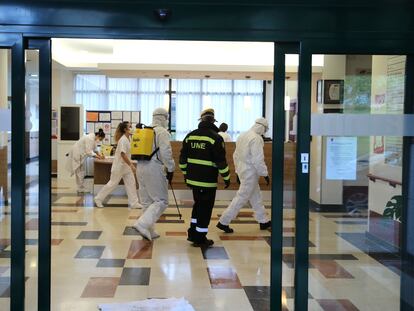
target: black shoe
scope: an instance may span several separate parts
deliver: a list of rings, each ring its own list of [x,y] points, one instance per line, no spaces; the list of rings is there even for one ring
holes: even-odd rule
[[[228,226],[230,225],[223,225],[222,223],[218,222],[216,226],[218,228],[226,233],[233,233],[234,231],[233,229]]]
[[[260,223],[260,230],[266,230],[270,228],[271,228],[271,221],[269,221],[265,223]]]
[[[189,228],[187,231],[187,237],[188,235],[187,240],[187,241],[194,242],[193,232],[194,230],[193,228]]]
[[[213,245],[214,243],[214,241],[212,240],[206,239],[200,242],[194,242],[193,245],[195,247],[207,248]]]

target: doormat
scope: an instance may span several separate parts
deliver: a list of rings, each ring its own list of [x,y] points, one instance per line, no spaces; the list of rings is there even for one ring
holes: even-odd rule
[[[122,303],[117,303],[101,304],[97,306],[100,311],[195,311],[195,309],[190,305],[188,301],[183,298],[169,298],[165,299],[149,299],[137,301]]]

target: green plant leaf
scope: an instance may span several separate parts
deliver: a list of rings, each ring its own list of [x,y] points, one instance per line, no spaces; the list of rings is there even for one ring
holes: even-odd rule
[[[394,214],[394,210],[390,208],[386,208],[383,213],[383,216],[389,218],[393,218]]]
[[[391,200],[387,202],[386,207],[393,207],[394,205],[394,204]]]

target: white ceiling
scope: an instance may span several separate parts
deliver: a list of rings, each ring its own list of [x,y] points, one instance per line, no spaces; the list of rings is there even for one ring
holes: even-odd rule
[[[267,42],[227,42],[205,41],[181,41],[159,40],[125,40],[91,39],[53,39],[52,46],[52,56],[55,61],[72,70],[109,70],[160,71],[164,70],[173,71],[199,71],[206,72],[210,71],[217,72],[223,71],[228,72],[248,72],[269,73],[273,71],[274,44]],[[298,55],[288,55],[286,60],[289,72],[295,72],[298,64]],[[323,56],[316,56],[314,60],[314,66],[323,66]]]

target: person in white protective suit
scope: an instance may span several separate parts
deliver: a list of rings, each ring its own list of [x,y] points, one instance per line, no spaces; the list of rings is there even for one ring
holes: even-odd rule
[[[142,208],[137,195],[135,175],[136,169],[134,165],[131,161],[130,131],[131,126],[129,122],[124,121],[119,124],[116,130],[115,136],[115,140],[117,143],[114,159],[112,164],[110,180],[99,192],[94,199],[94,201],[97,207],[103,207],[103,202],[108,195],[115,190],[122,178],[123,180],[128,198],[129,204],[131,208]]]
[[[236,148],[233,157],[236,172],[240,181],[240,186],[238,192],[220,218],[217,227],[227,233],[231,233],[235,230],[229,227],[230,222],[237,216],[241,208],[249,202],[254,211],[256,220],[259,222],[261,230],[265,230],[271,227],[271,223],[269,219],[262,201],[261,191],[258,183],[260,176],[264,177],[268,186],[270,181],[268,175],[268,171],[264,159],[264,151],[263,153],[264,141],[262,136],[268,129],[268,121],[264,118],[258,118],[253,126],[246,132],[241,134],[236,141]]]
[[[229,126],[225,123],[221,123],[219,127],[220,132],[219,130],[218,134],[221,136],[222,136],[224,142],[231,142],[232,140],[231,136],[227,133],[228,127]]]
[[[105,138],[105,134],[101,128],[97,133],[91,133],[84,136],[79,140],[75,143],[67,155],[66,169],[70,172],[71,176],[76,175],[77,192],[82,193],[89,192],[85,190],[84,180],[85,178],[85,167],[84,162],[87,157],[93,157],[102,158],[101,155],[95,152],[97,146],[97,142],[101,141]]]
[[[172,181],[175,164],[172,154],[172,150],[170,142],[170,135],[168,131],[167,132],[169,115],[167,110],[163,108],[156,108],[153,112],[153,118],[151,126],[154,131],[154,139],[153,150],[158,150],[150,160],[138,160],[137,171],[137,177],[139,185],[139,193],[143,210],[142,214],[134,225],[134,228],[146,239],[151,240],[159,237],[159,235],[154,229],[154,225],[159,218],[168,206],[168,182]]]

